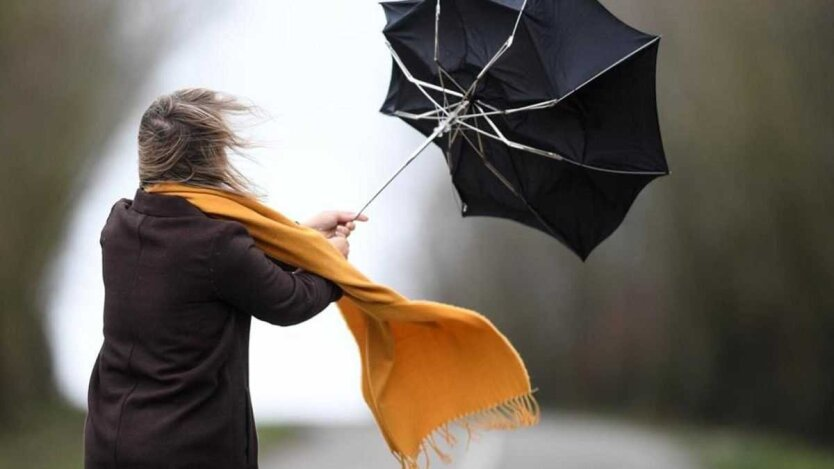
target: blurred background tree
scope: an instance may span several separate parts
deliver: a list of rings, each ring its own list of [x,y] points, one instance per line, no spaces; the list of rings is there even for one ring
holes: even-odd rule
[[[765,426],[834,444],[834,340],[834,220],[829,216],[834,195],[834,86],[834,8],[826,0],[694,2],[685,0],[603,1],[621,19],[643,30],[662,34],[658,89],[662,131],[672,174],[651,184],[638,199],[622,227],[583,264],[548,236],[506,221],[481,218],[459,219],[447,181],[442,181],[428,210],[434,220],[427,252],[414,257],[439,300],[475,307],[492,317],[521,350],[543,402],[561,407],[604,409],[653,416],[675,416],[693,421]]]
[[[131,104],[157,57],[167,34],[164,20],[149,21],[148,6],[93,0],[61,0],[53,1],[5,1],[0,8],[0,98],[0,141],[2,145],[0,164],[0,211],[5,219],[0,225],[0,380],[0,432],[18,429],[37,408],[58,402],[44,327],[45,275],[51,260],[55,257],[74,203],[80,194],[112,131],[124,116],[124,109]]]

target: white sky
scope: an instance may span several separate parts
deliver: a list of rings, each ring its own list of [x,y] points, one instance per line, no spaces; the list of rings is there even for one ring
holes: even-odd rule
[[[298,220],[324,209],[358,209],[422,139],[404,123],[377,113],[386,93],[391,64],[380,31],[384,23],[383,11],[374,0],[350,1],[283,2],[253,1],[229,2],[218,17],[189,22],[194,30],[170,52],[141,93],[140,105],[127,111],[126,123],[115,133],[73,220],[53,276],[57,294],[51,298],[49,323],[58,382],[63,393],[79,407],[85,407],[88,378],[101,343],[103,295],[99,233],[113,203],[121,197],[132,198],[137,185],[135,135],[141,113],[154,97],[181,87],[202,86],[230,92],[262,106],[273,118],[246,132],[265,146],[252,152],[260,164],[241,166],[269,195],[268,204]],[[251,344],[251,387],[255,411],[260,421],[322,422],[371,419],[360,393],[358,351],[335,306],[313,320],[292,328],[274,327],[254,320]],[[428,150],[369,208],[370,223],[359,227],[352,238],[352,261],[373,279],[394,286],[406,295],[422,296],[409,265],[419,250],[402,248],[414,242],[427,220],[420,203],[427,191],[447,183],[447,171],[436,147]]]

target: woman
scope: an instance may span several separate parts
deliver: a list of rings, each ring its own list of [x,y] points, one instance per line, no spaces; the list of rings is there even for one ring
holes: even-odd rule
[[[276,325],[290,326],[310,319],[343,294],[337,285],[326,279],[272,260],[256,247],[252,238],[239,222],[211,218],[183,198],[146,192],[148,184],[170,181],[213,187],[253,197],[249,183],[229,162],[227,153],[244,148],[246,142],[236,135],[227,120],[231,114],[247,112],[249,108],[230,97],[206,89],[186,89],[156,99],[142,117],[138,136],[140,185],[133,199],[120,199],[113,207],[101,234],[105,294],[104,317],[104,341],[91,375],[85,433],[85,468],[257,468],[257,441],[248,386],[248,345],[251,316]],[[325,212],[304,223],[322,233],[346,258],[349,251],[348,236],[354,228],[353,213]]]

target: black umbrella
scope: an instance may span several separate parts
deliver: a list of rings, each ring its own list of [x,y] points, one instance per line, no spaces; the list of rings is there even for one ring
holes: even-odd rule
[[[642,33],[624,24],[595,0],[408,0],[382,3],[388,20],[384,31],[394,62],[389,91],[381,112],[400,117],[428,137],[395,174],[394,178],[433,140],[443,149],[460,202],[462,216],[491,216],[508,218],[551,234],[583,259],[619,226],[639,192],[654,178],[668,173],[659,130],[655,94],[655,71],[659,37]]]

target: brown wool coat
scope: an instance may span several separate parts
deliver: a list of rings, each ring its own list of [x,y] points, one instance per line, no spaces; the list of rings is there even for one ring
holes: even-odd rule
[[[121,199],[114,205],[101,234],[105,302],[104,307],[104,341],[92,372],[89,388],[88,411],[84,435],[85,469],[160,468],[252,469],[257,467],[257,441],[248,386],[248,349],[251,315],[275,325],[289,326],[310,319],[343,294],[337,285],[325,279],[274,261],[258,249],[241,223],[211,218],[181,197],[148,193],[139,188],[133,200]]]

